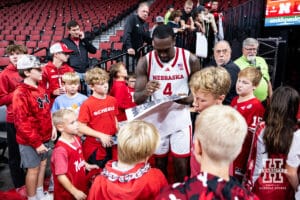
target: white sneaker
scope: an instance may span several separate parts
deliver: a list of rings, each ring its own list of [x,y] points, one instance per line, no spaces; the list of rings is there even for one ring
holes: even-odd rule
[[[54,199],[53,194],[46,192],[45,192],[43,197],[41,198],[38,199],[40,200],[53,200]]]

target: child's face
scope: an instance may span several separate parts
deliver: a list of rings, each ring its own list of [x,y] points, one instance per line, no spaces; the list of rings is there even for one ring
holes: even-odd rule
[[[77,93],[78,92],[79,84],[80,83],[70,82],[65,82],[64,86],[67,94],[73,95]]]
[[[212,93],[206,92],[204,92],[200,90],[199,90],[194,93],[193,91],[194,102],[193,100],[193,106],[196,112],[200,112],[204,110],[206,108],[213,105],[220,104],[221,104],[224,98],[223,96],[218,97],[220,98],[215,98],[215,97]]]
[[[76,114],[67,114],[69,115],[65,117],[64,122],[62,128],[63,130],[61,131],[67,134],[76,135],[80,134],[79,133],[78,131],[79,129],[79,128],[76,116],[74,115]]]
[[[119,77],[123,77],[124,78],[128,76],[126,67],[123,65],[121,66],[120,66],[117,76]]]
[[[29,72],[28,70],[27,77],[28,78],[32,80],[32,81],[37,82],[41,80],[42,80],[42,69],[40,68],[32,68]]]
[[[236,91],[238,95],[244,97],[242,96],[246,96],[252,94],[253,94],[253,92],[256,87],[254,86],[253,85],[251,81],[246,77],[238,77],[238,79],[236,85]]]
[[[18,52],[11,52],[9,55],[9,60],[15,67],[16,65],[18,60],[21,54],[22,56],[22,53]]]
[[[95,94],[102,95],[106,95],[108,92],[108,83],[106,80],[105,82],[101,82],[97,83],[92,86],[91,87],[91,88]]]
[[[133,88],[135,88],[136,79],[134,78],[129,78],[127,82],[128,86],[128,87]]]

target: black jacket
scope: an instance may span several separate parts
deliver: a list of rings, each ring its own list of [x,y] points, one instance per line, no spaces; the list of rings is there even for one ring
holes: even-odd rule
[[[231,84],[229,92],[226,96],[224,100],[223,104],[228,105],[230,105],[231,102],[234,97],[237,96],[236,89],[236,83],[238,78],[238,74],[240,71],[240,69],[231,59],[228,63],[221,67],[224,67],[230,75],[231,79]],[[214,59],[213,61],[208,64],[207,66],[217,66],[217,65]]]
[[[61,42],[65,43],[68,48],[74,51],[70,56],[68,62],[69,65],[77,72],[81,73],[85,73],[87,68],[89,67],[89,64],[88,53],[92,53],[92,54],[96,53],[97,49],[85,38],[84,39],[80,39],[79,45],[79,49],[77,46],[74,42],[69,36],[68,38],[64,38]]]
[[[123,38],[123,49],[126,50],[130,48],[134,48],[136,52],[138,48],[139,48],[143,46],[144,42],[151,44],[151,39],[148,24],[144,21],[137,16],[139,15],[134,14],[129,16],[127,21],[126,21]]]

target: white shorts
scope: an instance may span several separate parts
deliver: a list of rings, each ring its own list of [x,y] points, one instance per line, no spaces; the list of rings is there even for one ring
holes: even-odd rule
[[[177,131],[165,136],[166,137],[161,137],[159,146],[155,152],[154,154],[159,157],[165,155],[170,151],[170,147],[171,147],[171,151],[174,156],[179,157],[186,157],[190,155],[192,126],[190,126],[182,130]]]

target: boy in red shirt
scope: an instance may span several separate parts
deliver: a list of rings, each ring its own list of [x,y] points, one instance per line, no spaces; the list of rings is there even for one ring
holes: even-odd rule
[[[254,96],[254,91],[260,82],[262,75],[261,71],[255,67],[247,67],[239,72],[236,87],[237,94],[239,95],[232,100],[231,105],[234,108],[244,117],[247,123],[248,127],[248,133],[243,144],[242,150],[238,156],[233,163],[234,174],[233,175],[241,181],[244,176],[249,155],[254,134],[258,123],[262,120],[265,110],[262,104],[259,99]]]
[[[6,105],[7,109],[6,116],[6,126],[7,134],[9,166],[11,176],[12,180],[17,192],[23,196],[26,196],[25,187],[25,175],[24,171],[20,166],[20,154],[17,142],[16,141],[16,131],[14,123],[14,119],[12,103],[13,93],[17,87],[23,79],[19,74],[16,65],[20,55],[27,53],[26,47],[22,45],[9,45],[6,49],[6,55],[8,53],[10,62],[8,66],[0,73],[0,106]]]
[[[50,53],[53,57],[53,60],[48,62],[43,69],[42,77],[42,81],[40,83],[41,86],[47,90],[47,91],[51,96],[51,104],[52,104],[55,98],[60,95],[65,93],[65,89],[62,85],[62,75],[67,72],[72,72],[75,70],[67,64],[70,54],[74,51],[69,49],[68,48],[65,44],[61,43],[54,43],[50,48]]]
[[[156,197],[162,187],[167,185],[167,181],[162,172],[158,169],[152,169],[147,161],[154,152],[158,145],[159,141],[159,134],[154,125],[143,121],[132,121],[122,127],[118,134],[118,160],[112,160],[107,163],[100,176],[97,176],[90,190],[88,198],[90,200],[109,199],[113,200],[126,199],[144,199],[150,200]]]
[[[246,190],[235,178],[229,175],[229,168],[230,164],[240,152],[243,142],[247,132],[247,125],[243,117],[234,109],[228,106],[220,105],[213,105],[201,112],[196,121],[194,144],[194,154],[196,159],[201,165],[201,172],[197,175],[180,184],[177,183],[162,189],[161,194],[155,199],[160,200],[168,200],[178,199],[182,200],[189,199],[258,199],[255,195]]]
[[[52,171],[54,175],[54,199],[58,200],[79,199],[86,199],[88,192],[88,178],[86,175],[85,170],[89,170],[94,169],[99,167],[96,165],[91,165],[85,162],[83,157],[81,145],[78,130],[78,126],[76,113],[72,110],[68,109],[62,109],[53,113],[52,118],[53,123],[59,132],[60,131],[61,135],[56,144],[51,158],[51,165]]]
[[[112,147],[115,151],[117,149],[113,143],[112,136],[114,136],[118,130],[117,118],[116,117],[118,113],[118,108],[116,99],[114,97],[107,95],[108,91],[108,84],[109,76],[107,72],[102,69],[98,68],[94,68],[86,71],[86,82],[90,87],[93,92],[91,96],[81,105],[78,118],[79,123],[79,131],[86,135],[86,139],[83,145],[83,151],[84,157],[87,162],[93,164],[97,164],[101,168],[103,168],[108,160],[112,159],[112,156],[117,156],[112,154]]]
[[[43,185],[46,166],[48,148],[47,144],[51,138],[52,130],[52,126],[49,96],[44,89],[38,86],[38,81],[42,80],[42,74],[39,62],[35,56],[29,55],[22,55],[17,62],[17,68],[20,75],[25,81],[18,86],[14,93],[12,103],[13,107],[14,121],[16,128],[16,139],[18,143],[21,157],[21,166],[27,169],[27,171],[25,183],[27,192],[28,200],[39,200],[47,197],[49,195],[44,195],[43,189]]]
[[[116,98],[116,99],[118,103],[118,109],[119,113],[117,116],[117,118],[119,122],[128,120],[127,119],[125,109],[127,109],[136,106],[136,104],[131,100],[133,100],[133,96],[130,91],[129,87],[126,83],[126,79],[128,75],[127,70],[123,62],[119,62],[117,63],[112,65],[110,69],[110,95]]]

